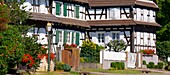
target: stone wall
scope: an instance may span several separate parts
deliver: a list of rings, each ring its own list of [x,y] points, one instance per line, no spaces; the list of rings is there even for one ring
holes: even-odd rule
[[[80,63],[79,65],[79,69],[97,69],[102,68],[102,65],[99,63]]]

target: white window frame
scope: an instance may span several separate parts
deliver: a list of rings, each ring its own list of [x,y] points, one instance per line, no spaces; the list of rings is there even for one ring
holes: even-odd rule
[[[63,42],[63,32],[59,30],[58,33],[59,31],[59,41],[60,43]]]
[[[69,30],[67,33],[67,43],[69,43],[70,45],[71,41],[71,32]]]

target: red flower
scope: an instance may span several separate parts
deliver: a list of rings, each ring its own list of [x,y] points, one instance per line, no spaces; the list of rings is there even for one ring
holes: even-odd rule
[[[143,53],[146,54],[154,54],[155,50],[149,49],[145,49]]]
[[[37,58],[38,56],[38,59],[43,59],[45,55],[43,54],[38,54]]]
[[[72,47],[75,48],[78,46],[75,44],[71,44]]]
[[[50,53],[50,60],[53,60],[55,58],[55,54],[54,53]],[[46,54],[46,59],[48,59],[48,54]]]
[[[29,65],[27,66],[32,67],[35,63],[32,56],[29,54],[24,54],[24,56],[22,58],[22,62],[25,63],[27,64],[25,65]]]

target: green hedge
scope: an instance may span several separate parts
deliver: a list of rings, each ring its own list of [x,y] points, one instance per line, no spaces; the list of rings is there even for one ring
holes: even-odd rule
[[[143,60],[143,65],[147,65],[145,60]]]
[[[158,62],[158,69],[163,69],[163,65],[164,67],[163,63],[164,62]]]
[[[158,62],[158,65],[154,65],[154,62],[149,62],[149,64],[147,64],[147,68],[152,68],[159,69],[163,69],[164,64],[162,63],[164,62]]]
[[[112,61],[111,66],[112,69],[121,70],[125,69],[125,65],[124,62],[113,62]]]
[[[149,62],[149,64],[147,64],[147,68],[154,68],[155,64],[154,66],[154,62]]]

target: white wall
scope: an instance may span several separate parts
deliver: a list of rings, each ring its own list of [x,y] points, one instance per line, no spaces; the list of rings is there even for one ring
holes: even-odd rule
[[[39,5],[41,6],[32,6],[33,3],[32,0],[26,0],[21,7],[22,9],[22,6],[26,6],[25,10],[31,12],[45,13],[46,15],[48,12],[48,8],[46,6],[49,6],[49,1],[47,0],[47,5],[46,4],[45,0],[40,0],[40,1]],[[37,5],[39,4],[37,3],[36,3]],[[37,2],[38,0],[35,1]]]
[[[145,49],[152,49],[156,50],[157,49],[152,47],[154,46],[156,47],[156,41],[153,39],[156,39],[156,34],[154,33],[140,32],[135,32],[136,36],[135,35],[136,39],[135,37],[135,43],[133,44],[138,45],[151,46],[151,47],[147,47],[135,46],[135,49],[138,51]],[[142,40],[142,38],[143,38],[143,39]],[[148,39],[149,38],[151,39]],[[156,51],[155,50],[155,52],[156,52]]]

